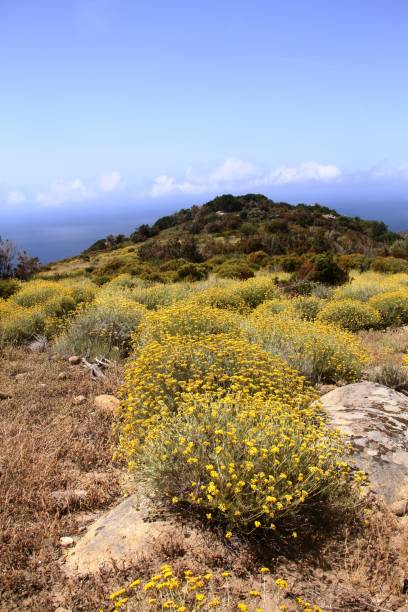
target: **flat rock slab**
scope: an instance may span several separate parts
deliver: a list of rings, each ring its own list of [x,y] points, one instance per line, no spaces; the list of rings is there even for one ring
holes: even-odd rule
[[[373,382],[361,382],[338,388],[321,397],[321,401],[332,419],[332,423],[345,433],[350,439],[355,450],[354,459],[357,465],[367,473],[375,492],[381,496],[388,505],[403,500],[408,500],[408,397],[392,389]]]
[[[83,575],[97,572],[101,566],[107,566],[115,562],[130,562],[137,559],[144,553],[148,552],[155,540],[165,532],[175,528],[169,521],[156,520],[150,520],[144,511],[137,509],[135,505],[137,501],[135,496],[130,496],[94,522],[83,537],[78,541],[74,548],[67,553],[63,560],[63,568],[69,574]]]

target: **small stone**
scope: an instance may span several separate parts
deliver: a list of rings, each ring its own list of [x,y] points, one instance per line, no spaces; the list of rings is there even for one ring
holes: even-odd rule
[[[27,375],[27,372],[23,372],[15,375],[15,379],[18,381],[21,381],[25,379]]]
[[[408,513],[408,500],[399,500],[389,505],[389,507],[390,511],[394,513],[396,516],[401,517]]]
[[[81,363],[81,359],[79,356],[73,355],[74,356],[70,356],[68,360],[71,365],[78,365]]]
[[[11,399],[12,396],[6,393],[0,391],[0,400],[4,400]]]
[[[82,395],[78,395],[73,398],[73,404],[76,405],[80,405],[85,403],[86,401],[86,397]]]
[[[114,411],[120,404],[120,400],[113,395],[101,394],[103,395],[96,396],[94,400],[94,406],[98,408],[103,410]]]
[[[59,373],[57,378],[60,380],[65,380],[67,378],[67,374],[65,372],[61,372]]]
[[[74,544],[74,540],[72,537],[66,536],[64,536],[60,538],[60,543],[62,547],[69,547],[73,545]]]

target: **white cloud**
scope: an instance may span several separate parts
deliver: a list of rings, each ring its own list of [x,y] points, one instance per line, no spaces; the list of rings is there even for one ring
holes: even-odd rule
[[[258,172],[257,168],[252,163],[236,159],[230,158],[227,159],[217,168],[210,174],[210,180],[216,183],[223,182],[233,182],[238,181],[255,176]]]
[[[46,191],[43,191],[36,194],[36,201],[41,204],[50,205],[56,205],[68,202],[80,202],[95,197],[95,192],[84,184],[80,178],[76,178],[66,181],[63,180],[52,183]]]
[[[282,166],[273,170],[265,177],[260,182],[262,183],[276,185],[308,181],[326,181],[335,179],[341,177],[341,172],[339,168],[332,164],[322,164],[312,161],[308,161],[293,167],[287,166]]]
[[[109,193],[113,193],[124,185],[120,172],[115,170],[102,175],[95,181],[86,183],[78,177],[70,180],[59,180],[52,183],[47,189],[37,192],[34,199],[37,203],[45,205],[57,205],[65,203],[76,203],[94,199],[104,196]]]
[[[123,185],[122,178],[120,172],[116,171],[112,171],[101,176],[99,180],[99,189],[103,192],[110,192],[114,191]]]
[[[21,204],[26,202],[27,198],[26,194],[20,191],[11,191],[7,194],[6,199],[8,204]]]
[[[267,186],[313,181],[330,181],[339,178],[342,174],[340,169],[332,164],[322,164],[312,161],[304,162],[295,167],[283,166],[264,172],[249,162],[228,157],[222,164],[206,175],[202,176],[194,174],[191,169],[187,170],[183,179],[178,181],[174,176],[160,175],[154,179],[151,195],[156,196],[167,195],[177,193],[204,193],[229,188],[236,190],[241,189],[248,189],[252,187]]]

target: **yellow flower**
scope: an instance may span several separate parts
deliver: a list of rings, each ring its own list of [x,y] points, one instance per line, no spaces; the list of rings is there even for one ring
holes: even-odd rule
[[[255,527],[257,528],[261,527],[261,522],[257,520],[254,522]]]
[[[197,595],[196,593],[196,600],[200,602],[204,600],[205,599],[205,595],[203,594],[198,593]]]
[[[269,573],[270,571],[271,570],[267,567],[261,567],[259,571],[261,573]]]
[[[242,612],[248,612],[248,607],[245,603],[241,602],[237,604],[237,608]]]
[[[250,596],[255,597],[261,597],[261,593],[259,591],[255,590],[250,590],[249,593]]]
[[[275,584],[281,589],[283,589],[283,590],[288,588],[288,584],[287,581],[281,578],[279,578],[275,580]]]
[[[126,593],[126,589],[125,588],[121,588],[121,589],[115,592],[110,595],[109,594],[109,599],[112,600],[116,598],[125,593]]]
[[[232,537],[233,533],[231,531],[227,531],[225,535],[226,538],[229,539]]]

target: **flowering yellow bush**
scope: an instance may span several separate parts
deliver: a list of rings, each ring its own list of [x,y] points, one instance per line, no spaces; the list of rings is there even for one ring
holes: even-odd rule
[[[259,578],[254,577],[254,585],[239,597],[230,586],[230,582],[238,579],[229,571],[206,572],[199,576],[189,569],[176,573],[169,564],[163,564],[158,572],[146,579],[142,577],[133,579],[128,585],[110,594],[109,599],[111,603],[109,607],[110,611],[126,608],[140,612],[162,612],[166,610],[172,610],[176,612],[208,612],[216,610],[229,610],[233,609],[243,612],[272,612],[270,605],[274,605],[273,612],[282,612],[289,610],[289,606],[285,602],[285,596],[289,586],[287,581],[280,577],[272,579],[269,568],[263,566],[259,570]],[[293,602],[290,609],[305,612],[323,612],[319,606],[306,601],[298,596]]]
[[[351,282],[336,289],[334,295],[334,299],[354,299],[362,301],[368,301],[372,296],[391,291],[399,290],[407,286],[408,282],[408,275],[403,273],[387,275],[378,272],[368,271],[369,272],[359,273],[353,272],[353,277]]]
[[[272,355],[278,355],[286,361],[293,367],[314,382],[324,381],[329,382],[345,381],[350,382],[357,380],[361,375],[366,360],[366,356],[358,339],[351,333],[344,330],[340,330],[337,326],[319,321],[306,321],[283,314],[272,314],[260,313],[256,310],[248,318],[246,329],[249,339],[261,346]]]
[[[256,307],[263,302],[277,297],[279,294],[275,284],[273,278],[269,276],[261,276],[242,281],[230,281],[222,286],[210,286],[202,291],[194,293],[192,299],[195,303],[200,304],[209,305],[214,307],[242,312],[246,312]]]
[[[292,518],[310,504],[327,504],[347,491],[350,469],[344,461],[345,450],[341,442],[339,433],[327,426],[316,403],[311,403],[310,392],[299,393],[293,389],[296,378],[291,381],[292,395],[288,396],[285,386],[290,382],[279,368],[274,368],[276,390],[267,397],[257,394],[252,397],[245,393],[215,397],[209,394],[184,395],[176,413],[163,418],[148,430],[141,454],[136,460],[135,476],[152,496],[174,504],[185,503],[202,510],[210,521],[215,520],[225,524],[233,531],[253,532],[257,529],[274,529],[281,526],[288,515]]]
[[[242,334],[239,323],[239,318],[236,314],[202,304],[198,309],[196,304],[191,302],[179,302],[171,306],[148,313],[142,322],[135,337],[135,347],[154,341],[162,342],[171,336],[197,336],[221,333],[232,333],[238,337]]]
[[[65,316],[74,310],[77,304],[91,301],[95,295],[96,289],[94,284],[84,279],[77,281],[52,281],[39,279],[24,283],[19,290],[8,299],[0,308],[0,344],[17,344],[30,339],[36,332],[51,336],[56,332]]]
[[[391,326],[400,326],[408,323],[408,289],[401,289],[403,290],[386,292],[372,297],[369,301],[370,306],[376,309],[380,312],[382,325],[386,327]]]
[[[262,303],[254,310],[260,318],[265,315],[267,316],[272,314],[272,315],[280,313],[290,313],[291,316],[295,316],[295,312],[293,306],[293,300],[286,298],[273,298]]]
[[[358,300],[344,299],[328,302],[320,312],[318,318],[322,321],[336,324],[345,329],[355,332],[362,329],[375,328],[380,324],[381,318],[380,312],[367,303],[356,301]]]
[[[292,299],[292,304],[294,313],[304,320],[313,321],[317,318],[320,311],[325,305],[325,300],[315,296],[312,295],[308,296],[299,296]]]
[[[152,342],[144,346],[136,359],[128,362],[125,372],[125,380],[122,390],[123,401],[120,417],[121,438],[120,443],[121,450],[130,463],[130,467],[135,467],[133,462],[148,429],[173,412],[177,412],[178,407],[183,400],[183,393],[214,393],[220,395],[230,392],[240,391],[253,395],[257,394],[263,397],[273,396],[290,405],[317,398],[315,393],[300,376],[277,357],[273,358],[259,347],[244,340],[227,334],[212,335],[194,338],[177,336],[168,338],[164,343]]]
[[[96,357],[103,358],[116,358],[125,356],[129,352],[131,335],[137,327],[147,311],[143,305],[128,299],[117,292],[116,297],[111,294],[98,295],[94,303],[86,306],[80,305],[74,313],[71,319],[67,321],[64,329],[56,340],[55,347],[56,351],[62,354],[78,354],[92,359]]]
[[[4,346],[9,344],[16,345],[32,337],[34,334],[43,329],[44,323],[44,315],[38,307],[24,308],[15,304],[9,300],[0,300],[0,346]]]

